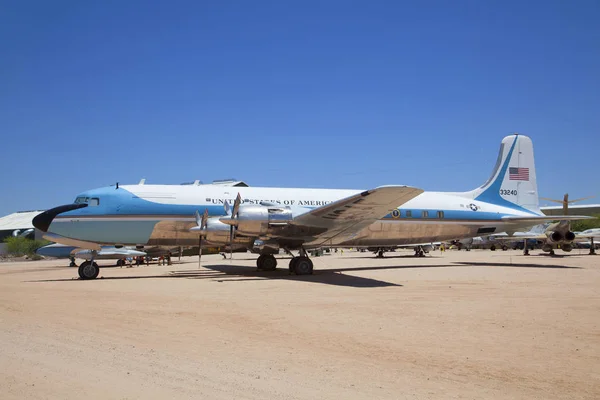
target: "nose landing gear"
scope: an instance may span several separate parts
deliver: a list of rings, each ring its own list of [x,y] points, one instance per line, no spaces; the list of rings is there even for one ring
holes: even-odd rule
[[[99,268],[96,262],[92,261],[86,261],[81,264],[78,269],[78,274],[82,280],[89,280],[96,279],[99,273]]]

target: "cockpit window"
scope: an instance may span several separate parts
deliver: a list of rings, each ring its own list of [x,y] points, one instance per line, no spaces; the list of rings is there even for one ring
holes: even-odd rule
[[[89,199],[89,197],[81,196],[76,198],[75,203],[76,204],[88,203]]]
[[[99,204],[99,198],[92,198],[84,196],[80,196],[78,197],[77,197],[74,203],[77,204],[87,204],[90,206],[98,206]]]

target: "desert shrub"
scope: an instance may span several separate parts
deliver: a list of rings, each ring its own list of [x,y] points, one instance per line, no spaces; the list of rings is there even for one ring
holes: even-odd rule
[[[5,238],[4,242],[7,244],[7,254],[18,257],[26,255],[30,256],[34,256],[37,249],[44,246],[50,242],[43,240],[34,240],[23,237],[15,237],[12,236]]]

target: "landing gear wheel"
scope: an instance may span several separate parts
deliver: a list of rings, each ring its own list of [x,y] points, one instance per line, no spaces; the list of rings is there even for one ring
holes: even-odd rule
[[[503,244],[502,249],[503,251],[507,251],[508,249],[508,247],[504,245]]]
[[[554,256],[555,254],[554,250],[552,249],[549,253],[550,256]]]
[[[89,280],[96,279],[99,273],[99,268],[97,264],[94,262],[86,261],[80,265],[78,269],[78,271],[79,275],[82,280]]]
[[[263,260],[264,262],[265,255],[261,255],[257,258],[256,262],[257,268],[258,270],[262,270]]]
[[[493,244],[490,248],[491,251],[495,251],[496,250],[496,246],[494,245]]]
[[[276,270],[277,264],[277,259],[272,255],[264,255],[260,257],[265,257],[262,259],[261,266],[258,268],[266,271],[272,271]]]
[[[292,258],[289,263],[289,269],[290,273],[293,273],[295,269],[295,265],[298,258],[299,257],[292,257]]]
[[[293,272],[297,275],[311,275],[313,272],[313,263],[308,257],[304,257],[300,256],[302,257],[297,257],[290,262],[290,266],[293,268]]]
[[[117,259],[116,265],[120,267],[124,266],[125,265],[125,261],[121,259],[119,259],[118,261]]]

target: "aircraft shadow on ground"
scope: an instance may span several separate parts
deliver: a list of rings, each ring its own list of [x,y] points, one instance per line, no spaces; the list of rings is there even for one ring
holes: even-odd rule
[[[453,262],[454,264],[468,266],[478,266],[501,267],[531,268],[552,269],[582,269],[582,267],[573,266],[557,265],[545,265],[541,264],[521,263],[503,263],[481,262]]]
[[[241,266],[223,264],[221,265],[206,265],[202,267],[213,272],[208,276],[221,282],[236,282],[266,280],[285,280],[324,284],[338,286],[357,287],[372,288],[379,287],[402,286],[402,285],[370,278],[360,277],[344,274],[345,269],[337,269],[315,270],[313,275],[298,276],[290,274],[288,269],[280,268],[274,271],[258,271],[255,267]],[[187,275],[189,271],[172,272],[172,275]],[[206,278],[207,275],[187,276],[190,278]]]
[[[222,264],[224,265],[206,265],[201,269],[166,272],[166,274],[111,277],[102,277],[102,271],[99,278],[88,282],[111,280],[150,279],[176,279],[180,278],[191,279],[209,279],[221,282],[235,282],[267,280],[286,280],[325,284],[339,286],[371,288],[380,287],[401,287],[402,285],[370,278],[348,275],[343,272],[414,268],[425,268],[452,267],[452,265],[436,265],[388,266],[340,268],[333,269],[315,270],[314,274],[302,276],[290,275],[288,269],[280,268],[274,271],[259,271],[254,267]],[[26,281],[30,282],[70,282],[81,281],[77,278],[66,278]]]
[[[316,270],[313,275],[298,276],[289,274],[288,268],[279,268],[274,271],[259,271],[254,267],[225,264],[211,265],[205,265],[200,269],[164,272],[164,274],[111,277],[100,277],[96,280],[160,279],[175,279],[179,278],[192,279],[209,279],[221,282],[235,282],[267,280],[286,280],[325,284],[338,286],[372,288],[379,287],[404,286],[399,284],[363,277],[345,274],[361,271],[393,270],[423,268],[443,268],[469,266],[494,267],[534,268],[551,269],[580,269],[582,267],[558,265],[544,265],[528,263],[512,263],[472,262],[461,262],[453,261],[448,264],[422,265],[402,265],[353,267]],[[81,280],[77,278],[34,280],[25,282],[71,282]],[[136,269],[130,269],[131,273]]]
[[[373,255],[348,256],[348,258],[357,259],[372,259],[376,260],[393,259],[424,259],[421,257],[417,257],[413,254],[404,254],[402,255],[386,255],[383,257],[377,257]],[[429,259],[437,259],[442,258],[435,255],[427,254],[424,258]]]

